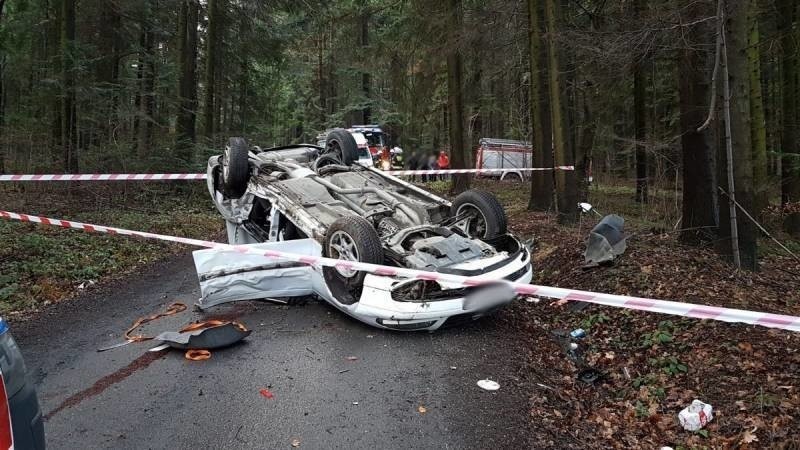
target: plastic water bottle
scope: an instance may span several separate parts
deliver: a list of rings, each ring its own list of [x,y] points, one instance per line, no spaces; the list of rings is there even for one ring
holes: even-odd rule
[[[578,328],[570,332],[570,336],[574,339],[580,339],[585,338],[586,334],[585,330],[581,328]]]

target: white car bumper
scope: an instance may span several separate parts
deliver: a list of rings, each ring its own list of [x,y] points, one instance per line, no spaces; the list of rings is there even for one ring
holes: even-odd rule
[[[315,294],[349,315],[367,324],[382,328],[401,330],[435,330],[443,325],[476,319],[512,301],[514,297],[513,293],[475,287],[467,288],[451,285],[441,285],[440,299],[404,301],[401,296],[392,294],[397,288],[412,281],[370,274],[365,277],[362,293],[359,301],[351,305],[341,304],[329,290],[319,267],[289,265],[257,255],[211,250],[198,250],[193,253],[202,295],[197,305],[203,309],[227,302],[265,298],[300,296]],[[524,250],[509,262],[494,270],[480,275],[483,280],[505,280],[526,283],[533,279],[529,251]],[[321,249],[318,243],[311,239],[298,240],[248,245],[264,250],[270,249],[307,255],[319,255]],[[446,295],[452,290],[453,296]]]

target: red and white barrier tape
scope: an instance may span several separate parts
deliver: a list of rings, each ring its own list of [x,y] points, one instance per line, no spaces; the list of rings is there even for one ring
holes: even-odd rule
[[[171,174],[49,174],[27,175],[0,175],[0,182],[5,181],[155,181],[178,180],[202,180],[206,179],[206,174],[180,173],[175,173]]]
[[[171,174],[34,174],[0,175],[0,182],[57,181],[157,181],[180,180],[203,180],[207,179],[207,174],[183,173],[173,173]],[[386,173],[395,176],[428,175],[462,174],[471,173],[479,174],[486,173],[543,171],[562,170],[573,171],[575,166],[560,166],[552,168],[530,168],[508,169],[459,169],[437,170],[412,170],[386,171]]]
[[[507,283],[518,294],[592,303],[602,305],[702,319],[751,324],[800,332],[800,317],[678,302],[600,293],[510,282],[482,277],[468,277],[372,264],[288,253],[271,250],[263,251],[243,246],[238,246],[201,240],[156,234],[28,215],[4,211],[0,211],[0,218],[78,229],[86,231],[133,236],[235,252],[257,254],[267,257],[308,264],[363,271],[378,275],[422,280],[441,281],[470,287],[499,282]]]
[[[395,176],[428,175],[461,174],[475,173],[473,174],[506,172],[522,172],[545,171],[561,170],[568,171],[573,171],[575,166],[558,166],[551,168],[517,168],[511,169],[507,168],[489,169],[457,169],[435,170],[408,170],[386,171],[386,173]]]

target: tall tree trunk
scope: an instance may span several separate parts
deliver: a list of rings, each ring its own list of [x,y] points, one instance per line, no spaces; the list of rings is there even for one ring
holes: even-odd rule
[[[5,173],[5,145],[2,141],[3,132],[4,130],[5,116],[6,94],[4,86],[5,80],[5,55],[0,58],[0,174]],[[3,8],[2,0],[0,0],[0,17],[2,14],[2,6]]]
[[[61,64],[62,74],[61,130],[62,134],[61,138],[64,168],[67,173],[75,173],[79,172],[77,140],[78,136],[75,97],[75,66],[74,62],[75,54],[75,0],[62,0],[61,29],[61,51],[62,59]]]
[[[239,112],[239,127],[241,135],[247,135],[248,113],[249,104],[248,100],[249,92],[249,65],[247,56],[243,56],[241,64],[241,70]]]
[[[407,78],[405,75],[404,65],[399,54],[396,50],[392,55],[390,62],[390,97],[396,111],[402,112],[406,111],[404,99],[404,95]],[[391,125],[391,132],[394,145],[404,146],[407,137],[404,135],[403,120],[395,120]]]
[[[114,138],[113,134],[118,122],[118,103],[119,99],[118,90],[119,66],[120,54],[123,44],[121,36],[122,18],[119,11],[119,4],[114,0],[110,0],[103,3],[103,7],[100,15],[99,36],[97,40],[98,54],[94,66],[95,76],[98,83],[97,85],[104,93],[99,101],[93,107],[101,121],[106,122],[97,135],[98,140],[104,136],[110,143]]]
[[[758,0],[750,0],[748,7],[748,41],[747,54],[750,72],[749,81],[751,120],[751,135],[753,158],[754,210],[752,213],[759,214],[768,204],[767,153],[766,128],[762,90],[762,83],[759,44],[760,46],[758,15]]]
[[[104,89],[109,89],[111,85],[115,84],[117,80],[119,71],[118,66],[119,52],[121,43],[119,35],[121,24],[121,19],[116,1],[106,1],[101,11],[100,21],[98,30],[100,35],[97,43],[99,54],[95,64],[95,73],[97,81],[101,83]]]
[[[750,130],[749,68],[747,55],[748,41],[748,8],[749,0],[726,0],[726,6],[723,59],[723,68],[727,69],[728,76],[727,81],[729,86],[723,94],[729,107],[729,116],[726,112],[726,143],[732,150],[733,161],[727,161],[728,167],[732,166],[733,187],[728,181],[728,177],[720,177],[719,183],[726,192],[735,194],[735,200],[752,215],[754,204],[752,150]],[[738,237],[738,246],[742,269],[757,270],[757,228],[741,211],[734,208],[720,208],[720,249],[725,256],[731,253],[731,242]],[[726,213],[730,210],[736,213],[736,233],[729,227],[724,226],[732,216]],[[721,200],[728,203],[731,197],[723,196]]]
[[[371,113],[371,109],[369,105],[371,81],[369,72],[365,70],[361,75],[361,85],[362,93],[364,97],[365,105],[362,111],[362,123],[368,124],[372,121]],[[368,45],[369,47],[369,15],[366,10],[367,6],[367,2],[362,0],[361,7],[362,9],[360,19],[360,43],[361,49],[364,55],[369,54]]]
[[[48,58],[52,65],[52,71],[48,72],[45,76],[49,76],[55,79],[59,79],[62,75],[63,60],[61,39],[62,17],[62,7],[61,0],[50,0],[47,6],[47,10],[49,26],[47,31],[49,43],[48,50]],[[52,94],[52,127],[52,146],[55,151],[62,152],[58,155],[54,154],[54,158],[63,158],[62,137],[63,137],[62,126],[62,107],[61,88],[59,85],[58,90],[53,89]]]
[[[462,31],[462,5],[461,0],[449,0],[448,18],[447,22],[451,37],[450,47],[447,57],[447,73],[449,132],[449,137],[451,156],[451,164],[453,169],[467,168],[470,160],[464,134],[464,111],[462,85],[463,71],[462,54],[460,38]],[[466,174],[454,176],[451,190],[455,195],[469,189],[470,184],[470,176]]]
[[[593,116],[592,105],[592,94],[589,92],[584,95],[583,104],[583,128],[580,135],[580,142],[577,146],[576,165],[576,170],[578,178],[578,200],[582,202],[588,201],[589,195],[589,177],[592,159],[592,150],[594,146],[594,142],[596,130],[596,121]],[[593,91],[592,83],[587,83],[587,91]]]
[[[143,28],[140,32],[139,41],[140,48],[139,57],[136,67],[136,83],[137,89],[134,98],[134,108],[136,112],[133,116],[132,125],[133,148],[138,151],[139,147],[138,138],[139,140],[139,130],[142,119],[141,114],[142,104],[142,100],[144,93],[144,89],[143,85],[145,58],[144,52],[145,40],[145,32]]]
[[[196,0],[182,0],[181,4],[178,31],[178,60],[179,76],[178,85],[179,105],[178,116],[176,124],[176,141],[177,157],[189,163],[193,156],[193,149],[196,136],[195,132],[197,101],[197,80],[196,73],[198,12],[199,6]]]
[[[219,105],[217,101],[215,90],[217,82],[216,77],[217,65],[219,58],[218,54],[220,43],[221,9],[220,0],[208,0],[207,4],[208,24],[206,40],[205,93],[203,117],[204,115],[204,136],[210,140],[214,140],[216,117],[215,113]]]
[[[646,83],[644,67],[647,54],[638,54],[634,56],[633,69],[634,87],[633,98],[634,106],[633,110],[634,118],[636,185],[635,201],[641,203],[647,203],[649,198],[648,189],[648,172],[647,151],[645,143],[646,137]],[[634,5],[634,14],[641,19],[643,15],[643,0],[635,0]]]
[[[798,119],[800,103],[798,99],[798,90],[800,90],[800,81],[797,73],[800,48],[797,43],[798,33],[793,31],[797,20],[797,4],[795,0],[775,0],[778,12],[778,33],[781,37],[782,77],[782,125],[781,142],[782,164],[782,204],[800,202],[800,143],[798,143]],[[800,237],[800,212],[795,212],[787,215],[783,225],[787,232],[796,237]]]
[[[716,225],[716,201],[714,169],[715,165],[715,158],[713,146],[714,138],[710,130],[697,131],[707,115],[711,89],[704,66],[708,66],[707,61],[714,59],[705,57],[697,48],[709,46],[715,34],[713,29],[706,25],[697,25],[690,28],[686,37],[687,47],[681,50],[678,62],[680,120],[683,174],[682,199],[681,241],[696,244],[712,239],[713,229]],[[705,4],[693,1],[687,9],[687,21],[709,16],[714,13]]]
[[[566,128],[563,100],[565,91],[560,73],[558,46],[556,40],[557,30],[557,8],[555,0],[545,0],[545,14],[548,30],[548,63],[549,101],[551,109],[554,161],[556,166],[574,166],[574,150],[570,148],[566,133]],[[562,224],[576,222],[578,213],[577,200],[577,179],[575,171],[567,171],[559,170],[555,171],[556,205],[559,220]]]
[[[152,136],[153,124],[155,120],[155,80],[156,76],[155,69],[155,38],[154,33],[149,22],[145,21],[143,24],[140,59],[141,79],[139,98],[140,102],[137,116],[139,120],[137,139],[137,152],[139,156],[145,157],[149,154],[152,141]]]
[[[318,118],[320,129],[324,128],[327,116],[327,97],[328,91],[325,74],[326,74],[324,62],[324,46],[326,33],[322,32],[317,40],[318,44],[317,76],[318,88],[319,117]]]
[[[541,39],[542,30],[540,4],[539,0],[528,0],[530,59],[530,111],[533,133],[533,167],[553,167],[553,162],[551,117],[548,98],[548,89],[546,73],[542,68],[546,66],[546,56]],[[554,182],[553,173],[546,171],[531,172],[531,193],[528,209],[536,211],[550,211],[553,206]]]

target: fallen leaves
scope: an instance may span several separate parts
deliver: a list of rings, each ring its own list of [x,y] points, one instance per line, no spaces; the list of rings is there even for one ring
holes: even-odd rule
[[[740,443],[747,444],[751,443],[756,442],[758,441],[758,437],[754,434],[757,429],[757,428],[752,429],[754,430],[747,430],[742,434],[742,438],[740,439]]]
[[[728,448],[737,446],[761,447],[758,435],[775,443],[800,435],[800,391],[795,385],[800,359],[800,335],[761,327],[668,317],[663,315],[593,306],[575,312],[564,300],[547,303],[549,308],[521,302],[498,314],[511,335],[525,349],[523,370],[537,375],[526,382],[522,394],[530,398],[530,420],[544,435],[570,433],[588,437],[583,447],[602,447],[610,441],[621,448],[657,448],[669,442],[676,448]],[[637,228],[637,217],[630,217],[628,231],[635,234],[624,257],[614,266],[582,271],[584,242],[589,223],[582,228],[558,226],[550,216],[519,210],[509,216],[509,226],[524,239],[535,235],[542,254],[534,256],[537,284],[763,311],[800,316],[800,279],[783,272],[782,267],[796,272],[796,263],[773,255],[765,256],[760,273],[734,272],[712,249],[680,245],[674,235],[655,235]],[[557,329],[571,330],[579,327],[586,329],[587,337],[580,343],[585,363],[609,375],[591,388],[575,381],[580,368],[570,360],[551,332]],[[707,437],[682,430],[676,415],[686,405],[699,396],[713,404],[721,421],[707,425]],[[642,342],[658,330],[662,321],[672,321],[671,340],[646,347]],[[671,361],[670,357],[691,370],[683,371],[649,361]],[[550,393],[535,386],[542,379],[554,390]],[[566,442],[564,448],[581,448]],[[607,320],[596,320],[602,314]]]
[[[753,349],[752,344],[751,344],[747,342],[742,342],[738,343],[738,348],[742,351],[746,353],[752,353]]]

